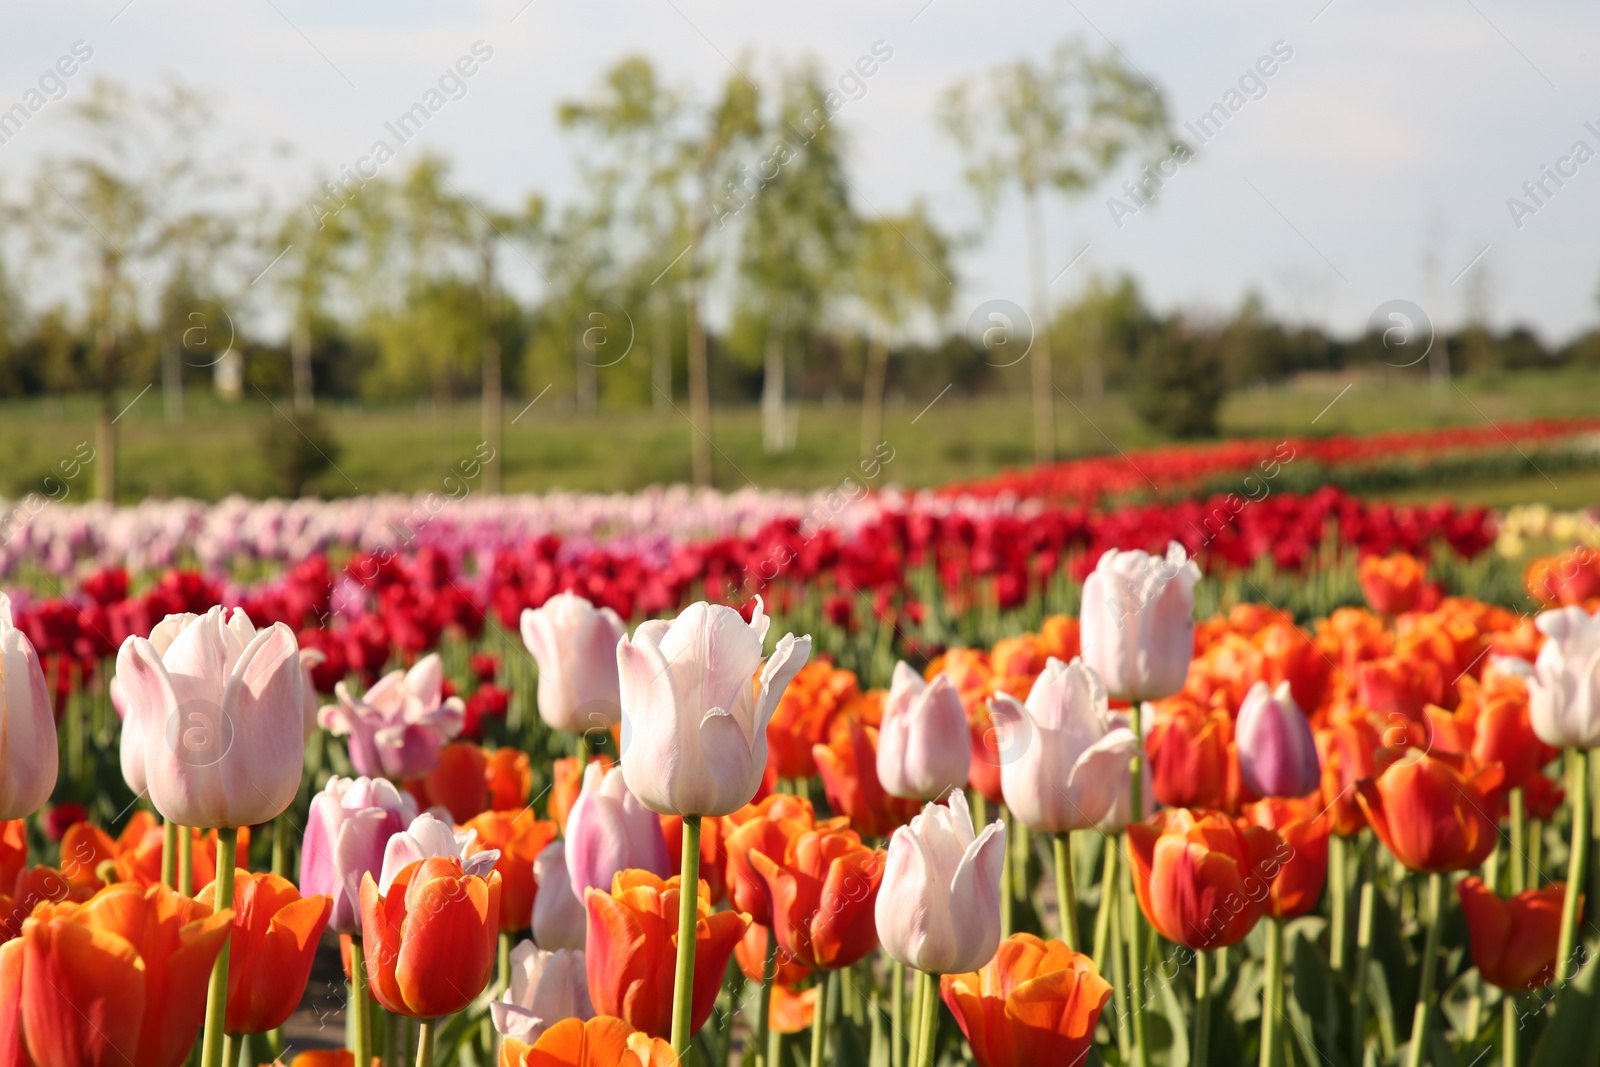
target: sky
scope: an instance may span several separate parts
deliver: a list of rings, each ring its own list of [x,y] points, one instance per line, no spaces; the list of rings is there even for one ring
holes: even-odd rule
[[[493,0],[348,2],[141,0],[0,0],[0,113],[20,101],[64,56],[93,52],[0,152],[0,192],[15,194],[64,136],[66,107],[98,75],[148,90],[170,76],[203,89],[217,112],[216,151],[233,153],[285,202],[304,197],[314,177],[357,162],[395,119],[455,68],[475,71],[392,163],[427,147],[453,159],[456,185],[483,204],[513,206],[535,188],[556,203],[575,195],[574,144],[554,121],[557,102],[592,92],[605,68],[628,53],[648,54],[668,81],[707,98],[735,70],[759,83],[807,56],[833,79],[877,49],[893,52],[835,119],[850,140],[853,187],[861,212],[899,212],[921,197],[946,229],[968,236],[952,321],[990,298],[1027,299],[1022,210],[1013,198],[987,218],[962,180],[960,151],[937,123],[937,101],[948,85],[1020,57],[1043,60],[1057,43],[1076,34],[1097,50],[1110,47],[1164,91],[1179,134],[1215,104],[1236,106],[1148,206],[1139,207],[1118,188],[1137,174],[1129,163],[1088,194],[1046,202],[1047,258],[1053,300],[1070,300],[1093,275],[1133,274],[1156,307],[1220,316],[1255,291],[1273,314],[1354,335],[1385,302],[1410,299],[1442,326],[1474,315],[1500,327],[1526,323],[1552,342],[1566,339],[1600,319],[1600,142],[1600,6],[1575,0],[1330,0],[881,0],[818,0],[798,5],[707,0]],[[1249,78],[1265,56],[1272,76]]]

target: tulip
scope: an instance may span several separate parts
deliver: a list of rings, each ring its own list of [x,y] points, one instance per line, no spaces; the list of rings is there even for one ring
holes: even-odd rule
[[[386,844],[383,863],[378,875],[378,893],[385,896],[401,871],[412,864],[426,859],[441,858],[454,860],[462,866],[466,876],[488,880],[499,858],[497,850],[477,848],[475,831],[468,829],[457,832],[449,824],[425,811],[416,817],[405,831],[393,835]]]
[[[772,928],[785,955],[815,969],[838,970],[864,959],[877,945],[875,906],[884,871],[882,853],[863,845],[851,830],[806,830],[788,842],[784,855],[777,860],[762,852],[751,853],[750,862],[766,885],[771,902]]]
[[[557,829],[554,823],[537,819],[529,808],[517,813],[491,811],[480,814],[465,824],[464,829],[477,834],[476,848],[499,850],[494,868],[501,876],[500,912],[498,918],[499,930],[505,934],[527,929],[531,924],[538,887],[534,874],[534,861],[556,837]]]
[[[1457,884],[1456,890],[1467,921],[1472,961],[1485,981],[1515,994],[1547,986],[1555,976],[1565,884],[1557,882],[1504,899],[1475,875]]]
[[[658,816],[635,796],[622,769],[607,770],[600,762],[591,762],[585,769],[582,790],[568,817],[566,831],[566,862],[574,895],[581,900],[588,888],[607,888],[619,871],[636,868],[664,876],[668,874],[670,861]]]
[[[206,907],[159,884],[143,889],[121,882],[101,890],[85,904],[42,902],[24,923],[21,937],[0,948],[0,1005],[16,1005],[16,1012],[5,1011],[11,1026],[19,1022],[29,1061],[36,1067],[122,1067],[130,1062],[145,1067],[176,1067],[186,1061],[202,1020],[208,978],[231,929],[232,913],[226,910],[211,914]]]
[[[1269,887],[1288,855],[1280,836],[1270,829],[1249,825],[1218,812],[1196,814],[1182,808],[1165,810],[1128,827],[1127,847],[1137,899],[1144,915],[1164,938],[1198,951],[1226,947],[1244,938],[1261,918],[1269,895]]]
[[[1084,583],[1080,610],[1082,659],[1098,675],[1112,696],[1134,702],[1164,698],[1182,689],[1193,650],[1193,588],[1201,576],[1198,568],[1176,541],[1171,543],[1164,558],[1141,551],[1106,550]]]
[[[621,760],[628,789],[649,809],[660,814],[727,815],[754,798],[767,767],[767,725],[785,687],[809,656],[811,638],[785,634],[764,664],[761,653],[769,622],[757,597],[749,625],[735,609],[698,602],[671,621],[657,620],[640,624],[631,641],[624,639],[616,647],[622,709]]]
[[[1252,803],[1246,810],[1246,818],[1255,825],[1275,831],[1286,845],[1287,855],[1272,880],[1266,913],[1273,919],[1286,920],[1307,914],[1319,905],[1328,875],[1331,820],[1322,813],[1319,797],[1310,799],[1271,797]]]
[[[979,1067],[1012,1067],[1019,1064],[1077,1065],[1085,1062],[1093,1043],[1096,1024],[1114,989],[1098,973],[1089,958],[1056,941],[1045,941],[1029,933],[1019,933],[1002,942],[993,958],[977,972],[943,975],[939,992],[959,1025]]]
[[[920,800],[937,800],[952,790],[964,787],[970,774],[971,744],[952,744],[952,739],[967,736],[967,719],[955,686],[941,673],[928,683],[903,661],[896,666],[884,708],[877,754],[877,775],[889,795]]]
[[[809,800],[784,794],[776,794],[729,817],[736,824],[726,838],[726,875],[731,903],[736,910],[749,914],[754,924],[772,926],[772,905],[767,883],[754,868],[752,858],[758,852],[780,862],[786,854],[790,841],[801,833],[818,827]],[[823,824],[828,828],[842,828],[848,821],[842,817]]]
[[[315,648],[301,648],[299,652],[299,662],[302,672],[302,727],[307,741],[318,729],[318,714],[320,706],[320,699],[314,679],[315,671],[327,661],[327,653]]]
[[[489,811],[517,811],[528,804],[533,782],[532,761],[528,754],[510,746],[495,749],[488,754],[485,772]]]
[[[586,945],[587,919],[583,904],[574,893],[565,860],[565,843],[559,839],[547,845],[534,861],[533,876],[537,889],[534,899],[532,918],[532,939],[541,949],[582,951]]]
[[[331,914],[331,898],[320,894],[302,897],[288,880],[268,872],[256,873],[236,869],[227,990],[226,1031],[237,1034],[261,1033],[281,1027],[302,1001],[319,940]],[[210,907],[216,903],[216,882],[202,889],[195,900]]]
[[[878,780],[877,768],[878,730],[855,715],[834,724],[829,745],[814,745],[813,752],[830,807],[849,818],[851,826],[864,838],[885,837],[919,813],[916,801],[889,795]]]
[[[1367,556],[1360,561],[1357,577],[1362,593],[1372,610],[1382,615],[1397,616],[1412,610],[1422,592],[1426,574],[1426,565],[1415,557],[1405,553],[1396,553],[1387,557]]]
[[[162,654],[146,639],[131,635],[118,651],[116,675],[131,716],[141,717],[145,729],[144,766],[151,801],[168,822],[189,826],[227,829],[270,822],[293,801],[303,772],[304,738],[301,724],[302,684],[295,633],[281,622],[258,632],[243,611],[236,609],[226,619],[220,606],[185,623]]]
[[[311,800],[301,859],[299,888],[303,895],[322,894],[331,898],[330,929],[350,935],[360,932],[359,894],[362,875],[381,872],[387,840],[407,828],[417,816],[415,800],[384,779],[354,778],[333,777]]]
[[[884,874],[875,905],[875,921],[880,943],[891,958],[928,974],[962,973],[978,969],[992,957],[1000,940],[999,883],[1006,847],[1005,825],[998,820],[976,834],[963,792],[955,790],[945,804],[929,803],[908,826],[897,829],[890,841]]]
[[[586,764],[573,757],[565,757],[555,760],[552,766],[552,778],[548,794],[548,816],[565,831],[568,816],[580,793]],[[608,770],[615,764],[611,757],[602,754],[590,757],[589,762],[597,762]]]
[[[139,709],[130,705],[117,677],[113,676],[109,685],[110,698],[121,720],[120,751],[120,766],[129,788],[137,795],[143,795],[148,787],[144,764],[147,727],[146,719]],[[198,617],[191,613],[169,614],[150,631],[148,640],[158,656],[165,656],[173,640]]]
[[[467,868],[459,859],[435,856],[411,863],[391,875],[386,858],[383,886],[368,873],[362,880],[361,899],[367,977],[374,997],[390,1012],[429,1021],[464,1009],[486,988],[495,966],[501,878],[491,869],[486,878]],[[425,1025],[419,1041],[431,1040],[431,1027]],[[391,839],[391,848],[403,835]]]
[[[1600,611],[1592,616],[1576,605],[1541,613],[1535,620],[1538,630],[1546,636],[1529,677],[1530,717],[1535,734],[1546,743],[1554,747],[1587,749],[1600,747]]]
[[[680,1059],[667,1042],[635,1030],[624,1020],[608,1016],[600,1016],[588,1020],[566,1019],[547,1029],[532,1046],[515,1039],[507,1039],[502,1048],[499,1067],[677,1067]]]
[[[589,887],[584,896],[589,925],[589,940],[585,954],[590,995],[599,1014],[620,1016],[635,1028],[657,1037],[668,1035],[674,1027],[674,965],[682,880],[677,877],[665,880],[649,872],[629,870],[617,874],[611,892]],[[750,921],[747,916],[731,911],[713,912],[706,893],[699,895],[694,920],[695,960],[689,1018],[690,1034],[703,1027],[716,998],[730,957]]]
[[[529,941],[522,941],[510,952],[510,985],[501,998],[491,1002],[490,1007],[495,1029],[504,1037],[527,1043],[535,1043],[545,1031],[562,1020],[573,1019],[584,1021],[594,1017],[594,1010],[589,997],[583,951],[542,951]]]
[[[769,927],[752,922],[735,950],[735,960],[741,971],[750,981],[769,984],[773,988],[780,986],[799,987],[808,981],[812,973],[811,969],[796,959],[779,953],[777,940],[772,937]]]
[[[1322,800],[1332,821],[1332,833],[1341,837],[1355,837],[1367,824],[1365,815],[1360,807],[1356,785],[1362,779],[1376,776],[1376,756],[1384,744],[1377,728],[1365,717],[1357,717],[1345,722],[1337,723],[1316,732],[1322,775]]]
[[[1181,697],[1159,705],[1145,705],[1144,722],[1149,723],[1145,739],[1148,755],[1150,790],[1156,800],[1169,807],[1221,808],[1226,804],[1232,726],[1225,711],[1198,707]]]
[[[27,828],[26,820],[17,819],[0,823],[0,893],[9,890],[15,883],[18,874],[27,867],[28,853]]]
[[[1502,772],[1498,765],[1475,771],[1461,759],[1442,754],[1432,755],[1408,749],[1386,754],[1389,765],[1375,778],[1358,782],[1358,799],[1376,835],[1399,861],[1412,871],[1432,873],[1473,868],[1482,863],[1498,842],[1498,827],[1488,813],[1496,809],[1489,795],[1500,783]]]
[[[56,783],[58,760],[53,706],[47,682],[37,653],[27,636],[13,626],[10,599],[0,592],[0,820],[11,820],[32,814],[47,803]]]
[[[488,754],[474,742],[456,741],[442,746],[432,769],[423,776],[406,782],[405,787],[417,800],[419,806],[425,809],[444,809],[455,823],[464,823],[489,807],[489,794],[487,784],[490,768]]]
[[[1053,833],[1092,828],[1116,833],[1129,821],[1130,760],[1138,753],[1138,742],[1122,718],[1109,713],[1105,691],[1097,676],[1078,658],[1069,665],[1051,657],[1023,703],[1002,692],[991,703],[992,712],[1007,734],[1001,744],[1001,780],[1005,801],[1015,817],[1031,829]]]
[[[713,906],[720,903],[727,897],[726,857],[724,840],[727,832],[725,820],[716,816],[700,820],[698,876],[707,886]],[[680,816],[663,815],[658,817],[662,832],[668,864],[664,876],[681,875],[684,818]]]
[[[616,646],[627,635],[624,622],[612,608],[596,608],[589,600],[568,591],[550,597],[541,607],[524,609],[520,621],[522,640],[538,664],[537,702],[540,716],[552,729],[580,733],[596,729],[606,731],[621,720]]]
[[[1270,690],[1265,682],[1258,681],[1248,691],[1234,727],[1241,775],[1246,786],[1256,796],[1301,797],[1317,789],[1320,783],[1321,769],[1315,742],[1308,722],[1294,701],[1287,682],[1280,683],[1275,690]]]
[[[324,706],[319,713],[319,724],[335,736],[348,736],[350,761],[359,775],[399,780],[422,777],[436,767],[443,744],[461,732],[465,704],[457,697],[444,698],[442,666],[437,652],[421,658],[409,671],[396,670],[384,676],[360,698],[354,697],[342,681],[335,685],[336,704]]]

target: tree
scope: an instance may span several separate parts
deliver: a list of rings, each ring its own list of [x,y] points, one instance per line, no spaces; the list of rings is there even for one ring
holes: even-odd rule
[[[1163,94],[1112,50],[1094,55],[1076,38],[1060,44],[1046,64],[1036,65],[1024,59],[996,68],[980,83],[957,83],[943,100],[943,124],[967,157],[966,177],[990,215],[1005,188],[1014,184],[1021,193],[1025,212],[1032,314],[1035,321],[1032,381],[1036,457],[1042,462],[1055,458],[1055,434],[1045,242],[1041,197],[1048,187],[1072,196],[1086,192],[1128,153],[1142,146],[1172,146]]]
[[[863,392],[861,453],[865,458],[881,440],[884,398],[890,345],[902,341],[904,330],[919,314],[941,314],[949,309],[955,290],[950,240],[939,232],[920,203],[901,216],[881,216],[858,223],[854,245],[853,272],[854,290],[870,320],[869,336]]]
[[[313,213],[298,203],[282,220],[275,232],[275,248],[262,249],[268,256],[283,252],[283,260],[272,269],[273,286],[289,305],[290,319],[289,347],[295,411],[304,415],[313,409],[315,393],[312,364],[315,324],[326,317],[333,288],[348,267],[344,260],[354,236],[350,218],[342,212]]]
[[[101,400],[96,434],[95,495],[114,500],[116,489],[116,391],[123,377],[123,352],[118,336],[138,323],[140,290],[151,284],[156,258],[188,243],[224,243],[230,235],[205,201],[218,175],[202,162],[197,143],[211,116],[199,93],[174,83],[141,101],[113,82],[98,79],[68,113],[79,143],[71,154],[46,158],[35,179],[30,217],[36,246],[47,255],[65,249],[86,265],[86,301],[92,330],[96,386]]]

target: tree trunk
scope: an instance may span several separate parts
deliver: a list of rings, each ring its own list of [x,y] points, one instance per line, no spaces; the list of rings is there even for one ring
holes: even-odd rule
[[[312,372],[312,338],[309,312],[303,312],[297,316],[291,333],[290,346],[292,381],[294,397],[294,410],[301,415],[311,412],[314,406],[314,394]]]
[[[503,435],[502,422],[503,412],[501,349],[496,331],[497,305],[494,284],[492,246],[485,245],[482,257],[482,289],[484,337],[482,359],[482,429],[484,440],[494,459],[483,466],[482,490],[487,493],[500,493],[502,485],[501,479]]]
[[[652,381],[652,406],[658,413],[672,409],[672,378],[669,298],[663,289],[654,289],[650,300],[652,319],[651,377]]]
[[[167,422],[173,424],[182,424],[184,416],[184,399],[181,364],[177,346],[170,341],[163,341],[161,349],[161,362],[163,389],[164,415]]]
[[[1032,373],[1033,413],[1036,459],[1043,464],[1055,459],[1055,428],[1048,285],[1045,276],[1045,236],[1039,197],[1036,189],[1029,189],[1027,195],[1029,272],[1032,292],[1034,326],[1032,332]]]
[[[692,277],[689,283],[686,302],[686,316],[688,328],[688,368],[691,434],[691,455],[693,484],[710,488],[713,483],[711,437],[711,414],[707,338],[701,318],[699,279]]]
[[[786,452],[789,448],[786,423],[785,368],[783,333],[784,323],[781,314],[769,319],[765,343],[763,387],[761,404],[764,450],[770,454]]]
[[[97,345],[100,368],[99,382],[100,406],[96,430],[96,465],[94,485],[96,499],[114,502],[116,491],[117,433],[115,422],[119,414],[116,409],[116,341],[113,329],[108,320],[102,320],[97,331]]]
[[[887,342],[881,337],[874,337],[869,343],[867,352],[863,392],[861,443],[861,454],[863,458],[870,457],[877,444],[881,441],[888,358]]]

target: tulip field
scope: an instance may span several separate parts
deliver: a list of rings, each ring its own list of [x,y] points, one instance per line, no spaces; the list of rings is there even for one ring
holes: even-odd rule
[[[1588,512],[1391,504],[1354,495],[1395,462],[1473,461],[1494,442],[1456,430],[1373,443],[1292,441],[1078,461],[925,492],[883,488],[872,460],[842,485],[815,493],[659,489],[623,495],[365,497],[331,501],[152,501],[124,508],[24,499],[0,515],[0,1067],[383,1064],[428,1067],[932,1067],[1072,1064],[1463,1067],[1600,1063],[1600,928],[1594,921],[1600,730],[1600,519]],[[1593,426],[1527,424],[1515,434],[1528,448],[1567,449]]]

